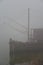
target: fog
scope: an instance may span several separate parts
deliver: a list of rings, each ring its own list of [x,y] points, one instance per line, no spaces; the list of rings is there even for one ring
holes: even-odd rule
[[[27,41],[27,31],[28,29],[26,29],[26,33],[23,33],[20,32],[14,29],[15,28],[16,28],[22,31],[23,32],[24,30],[24,28],[14,23],[17,22],[24,25],[26,28],[28,28],[28,7],[30,9],[29,12],[29,23],[30,29],[33,28],[43,28],[43,1],[41,0],[1,0],[3,1],[0,0],[0,61],[1,63],[4,62],[2,63],[8,62],[7,59],[8,61],[9,53],[9,43],[8,45],[9,39],[10,37],[14,39],[15,40],[23,41]],[[6,24],[3,24],[3,22],[9,23],[9,24],[13,26],[13,28],[12,28]],[[11,19],[13,19],[14,22],[13,23]],[[5,19],[4,17],[5,15]],[[10,21],[9,19],[10,17]]]

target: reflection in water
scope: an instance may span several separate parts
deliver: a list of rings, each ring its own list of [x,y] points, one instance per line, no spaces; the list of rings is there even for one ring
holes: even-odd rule
[[[29,65],[29,63],[22,63],[20,64],[14,64],[17,65]]]

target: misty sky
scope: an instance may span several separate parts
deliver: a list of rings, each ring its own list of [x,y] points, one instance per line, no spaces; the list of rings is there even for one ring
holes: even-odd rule
[[[4,21],[10,23],[12,26],[15,26],[17,29],[20,29],[21,31],[24,31],[24,28],[18,25],[15,24],[15,21],[20,23],[26,26],[26,27],[29,27],[27,26],[28,25],[28,8],[30,8],[30,10],[29,10],[29,22],[30,22],[30,28],[40,28],[40,27],[43,28],[43,1],[42,0],[2,0],[2,1],[0,1],[0,23],[2,22],[4,22]],[[24,35],[25,36],[26,35],[27,36],[27,32],[25,34],[23,34],[15,30],[12,30],[12,28],[7,25],[2,25],[2,24],[0,24],[1,26],[0,26],[0,29],[1,29],[1,34],[3,33],[3,34],[7,34],[10,37],[11,34],[11,37],[13,37],[14,39],[17,39],[20,40],[20,38],[17,38],[18,37],[18,35],[22,38],[21,36],[23,36]],[[11,19],[8,19],[8,16],[9,18],[15,19],[13,20],[14,22],[13,23]],[[24,39],[24,37],[23,37],[23,40],[26,40],[27,39],[27,37],[25,37],[26,39]],[[3,16],[6,16],[6,18],[3,17]],[[17,34],[15,34],[15,31],[16,31]],[[25,29],[27,31],[26,29]],[[20,35],[22,35],[20,36]],[[6,19],[7,18],[7,19]],[[6,20],[5,19],[6,19]],[[4,30],[4,31],[3,31]],[[3,31],[3,32],[2,31]],[[17,33],[18,32],[18,33]],[[10,34],[10,35],[9,34]],[[16,36],[17,36],[17,37]]]
[[[28,26],[28,8],[30,8],[29,13],[29,18],[30,28],[43,28],[43,1],[41,0],[4,0],[0,1],[0,54],[1,62],[3,58],[3,62],[4,61],[7,59],[8,53],[8,46],[9,46],[8,42],[10,37],[11,37],[16,40],[23,41],[27,41],[27,36],[27,29],[25,29],[22,27],[16,24],[15,22],[18,22],[22,24],[27,28]],[[18,30],[25,31],[26,31],[25,33],[23,33],[16,31],[14,28],[20,29]],[[6,24],[1,24],[4,22],[8,23],[13,26],[15,28],[10,27],[11,26],[9,26]],[[6,53],[6,54],[3,53],[7,52]],[[5,19],[4,17],[5,15]],[[10,18],[10,19],[9,20],[9,18]],[[12,19],[14,20],[11,20]],[[1,56],[2,54],[2,57]],[[4,55],[6,56],[3,56]]]

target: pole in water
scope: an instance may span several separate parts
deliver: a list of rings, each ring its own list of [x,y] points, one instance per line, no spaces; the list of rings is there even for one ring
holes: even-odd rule
[[[29,40],[29,7],[28,9],[28,42]]]

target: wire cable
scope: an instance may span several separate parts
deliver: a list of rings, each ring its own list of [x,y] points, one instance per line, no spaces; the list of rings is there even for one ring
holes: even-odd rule
[[[16,28],[15,28],[9,24],[4,22],[3,24],[7,24],[8,26],[14,30],[18,31],[25,34],[26,32],[27,31],[23,31],[23,32],[20,30]]]
[[[13,21],[15,20],[7,16],[4,16],[4,18],[6,18],[15,23],[19,25],[27,30],[27,27],[17,22],[15,21],[17,20]]]

